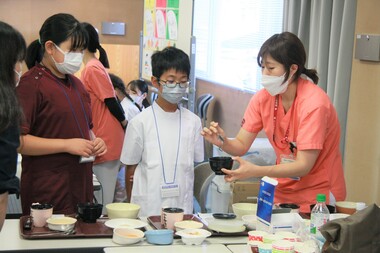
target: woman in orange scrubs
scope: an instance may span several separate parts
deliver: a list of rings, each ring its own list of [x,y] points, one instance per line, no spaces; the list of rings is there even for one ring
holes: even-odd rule
[[[316,71],[305,67],[306,55],[302,42],[292,33],[286,32],[274,35],[263,44],[258,54],[257,61],[262,70],[262,84],[264,88],[253,96],[245,112],[240,131],[235,139],[227,139],[223,130],[216,122],[212,122],[209,128],[204,128],[202,135],[209,141],[218,146],[228,153],[234,155],[243,155],[248,151],[259,132],[264,130],[277,155],[277,164],[270,166],[257,166],[238,157],[233,158],[240,164],[239,169],[230,171],[223,170],[226,174],[225,179],[229,182],[246,178],[267,176],[277,178],[279,183],[276,188],[275,197],[275,203],[299,203],[301,212],[310,212],[309,205],[314,203],[317,193],[326,193],[328,204],[332,195],[337,201],[344,200],[346,196],[346,190],[342,164],[342,157],[339,149],[340,137],[340,127],[336,111],[327,95],[321,88],[317,86],[318,78]]]

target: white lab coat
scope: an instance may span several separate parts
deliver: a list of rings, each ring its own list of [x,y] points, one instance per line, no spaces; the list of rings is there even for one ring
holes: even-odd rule
[[[120,102],[120,103],[124,111],[126,119],[128,122],[135,116],[140,113],[140,111],[135,104],[126,97]]]
[[[131,120],[128,124],[121,156],[121,162],[128,165],[138,164],[135,172],[132,193],[131,202],[141,206],[139,216],[145,216],[160,215],[162,207],[176,207],[183,208],[186,214],[192,214],[193,208],[194,161],[199,162],[203,161],[204,155],[203,137],[201,135],[201,122],[198,116],[185,108],[181,108],[181,134],[176,177],[175,181],[179,186],[179,197],[161,198],[161,186],[164,182],[161,156],[154,117],[152,108],[147,108]],[[173,113],[166,112],[155,103],[153,105],[158,127],[162,154],[165,171],[166,181],[169,182],[173,181],[178,146],[179,124],[179,110]]]

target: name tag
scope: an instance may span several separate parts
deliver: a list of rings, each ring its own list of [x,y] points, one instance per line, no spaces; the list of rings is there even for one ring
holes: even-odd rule
[[[163,184],[165,185],[161,185],[161,196],[162,198],[177,197],[179,196],[179,185],[177,184]]]
[[[82,156],[81,155],[79,163],[84,163],[91,162],[95,161],[95,156],[86,157]]]

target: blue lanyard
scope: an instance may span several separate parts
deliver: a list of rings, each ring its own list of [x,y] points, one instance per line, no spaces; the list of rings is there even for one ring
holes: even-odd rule
[[[59,87],[60,85],[61,89],[65,95],[68,102],[73,115],[76,122],[78,128],[80,132],[83,139],[85,139],[85,138],[84,134],[80,126],[79,122],[72,104],[70,99],[63,86],[63,84],[61,84],[59,78],[54,75],[50,73],[43,68],[42,69],[43,71],[51,76],[56,80]],[[73,87],[81,104],[82,110],[84,114],[87,125],[89,128],[89,120],[86,113],[82,99],[79,94],[78,89],[77,91],[76,87],[72,81],[71,82],[70,76],[67,76],[69,82]],[[91,140],[91,135],[90,138]]]
[[[162,167],[163,175],[164,180],[165,184],[172,184],[175,182],[176,176],[177,167],[178,161],[179,152],[181,135],[181,110],[179,107],[179,131],[178,142],[176,159],[174,175],[173,181],[171,182],[167,182],[165,173],[165,169],[163,159],[162,151],[160,142],[160,138],[159,134],[157,121],[154,109],[154,105],[151,106],[153,112],[155,123],[156,130],[158,143],[159,147],[160,154]]]

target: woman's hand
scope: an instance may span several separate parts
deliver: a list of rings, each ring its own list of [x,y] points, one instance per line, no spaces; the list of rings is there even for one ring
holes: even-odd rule
[[[93,143],[93,150],[92,155],[96,156],[100,156],[104,155],[107,151],[107,147],[103,139],[97,137],[92,141]]]
[[[226,174],[224,177],[226,182],[232,182],[237,180],[244,179],[257,176],[255,174],[255,170],[254,167],[257,166],[245,160],[240,157],[233,157],[231,158],[235,161],[233,162],[238,162],[240,165],[237,169],[233,170],[222,169],[222,171]]]
[[[216,122],[212,121],[210,124],[209,128],[205,127],[203,129],[201,132],[201,134],[206,140],[215,145],[221,147],[223,144],[226,137],[223,129],[218,126],[220,125]]]

